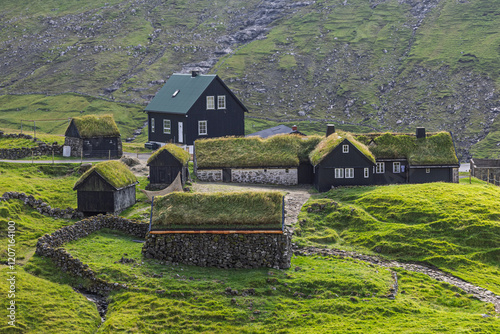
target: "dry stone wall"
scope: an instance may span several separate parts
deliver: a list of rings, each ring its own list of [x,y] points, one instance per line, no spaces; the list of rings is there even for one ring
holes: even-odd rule
[[[69,207],[65,209],[57,208],[52,208],[51,206],[39,199],[37,199],[32,195],[26,195],[25,193],[13,192],[5,192],[0,199],[0,201],[6,201],[12,199],[17,199],[23,201],[25,205],[27,205],[36,210],[41,214],[57,218],[70,219],[79,219],[83,218],[83,213]]]
[[[297,168],[268,168],[264,169],[231,169],[231,182],[244,183],[270,184],[285,185],[298,185],[298,175]]]
[[[63,147],[57,143],[49,144],[42,142],[38,142],[38,147],[29,147],[6,149],[0,149],[0,159],[15,160],[33,156],[48,156],[53,154],[56,155],[62,155]],[[0,138],[20,138],[32,140],[33,138],[32,136],[23,134],[5,134],[0,131]]]
[[[197,175],[198,180],[208,182],[222,182],[222,170],[220,169],[198,169],[196,173]]]
[[[285,269],[290,267],[292,253],[291,232],[285,229],[284,234],[268,234],[264,233],[254,234],[185,234],[181,233],[169,234],[148,234],[142,252],[144,257],[157,259],[171,263],[180,263],[205,267],[234,268],[251,268],[268,267]]]

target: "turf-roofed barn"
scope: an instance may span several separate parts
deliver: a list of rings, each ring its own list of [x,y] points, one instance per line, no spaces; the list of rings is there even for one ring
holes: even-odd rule
[[[189,176],[188,166],[188,162],[190,158],[190,154],[185,150],[173,144],[166,144],[151,155],[147,162],[150,171],[149,176],[150,186],[149,184],[149,189],[161,189],[166,187],[172,183],[180,172],[182,186],[184,185]]]
[[[144,110],[148,113],[149,130],[147,148],[153,145],[168,143],[177,143],[191,146],[197,138],[210,138],[228,136],[244,136],[244,113],[249,111],[217,75],[203,75],[194,70],[191,74],[173,74]]]
[[[87,215],[93,215],[101,213],[109,213],[116,214],[136,203],[135,187],[138,182],[134,174],[130,171],[126,165],[118,161],[105,161],[97,164],[83,174],[75,184],[73,190],[77,191],[78,210]]]
[[[327,191],[333,186],[374,184],[378,185],[404,183],[451,182],[458,182],[458,162],[453,141],[450,132],[443,132],[426,134],[424,128],[418,128],[416,134],[373,133],[369,134],[351,134],[343,132],[333,133],[323,140],[310,155],[310,160],[314,167],[314,186],[320,191]]]
[[[65,133],[65,146],[71,147],[71,156],[78,157],[105,157],[118,158],[122,156],[122,144],[119,130],[112,115],[86,115],[88,116],[77,117],[73,117]]]
[[[291,233],[284,225],[284,193],[276,191],[246,191],[240,192],[191,193],[176,192],[154,198],[151,214],[150,228],[142,251],[145,257],[171,262],[175,262],[201,266],[212,266],[224,268],[251,268],[264,267],[289,268],[291,259]]]

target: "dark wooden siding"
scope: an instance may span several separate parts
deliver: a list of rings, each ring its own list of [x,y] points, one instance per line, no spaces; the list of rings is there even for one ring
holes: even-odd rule
[[[150,184],[169,184],[173,182],[177,176],[180,171],[181,174],[181,181],[184,186],[187,178],[187,165],[183,166],[171,153],[166,150],[164,150],[152,161],[148,164],[150,168]]]
[[[453,182],[453,168],[449,167],[434,167],[430,166],[429,169],[429,173],[426,172],[426,168],[411,168],[409,178],[410,183],[416,183],[439,182]]]
[[[97,138],[83,138],[83,157],[107,157],[109,156],[114,157],[121,157],[122,154],[121,149],[121,145],[119,144],[120,138],[118,137],[101,137]]]
[[[231,95],[227,89],[223,86],[219,80],[214,80],[201,95],[193,105],[187,115],[182,115],[150,112],[148,113],[149,129],[149,141],[153,141],[165,143],[170,142],[179,143],[178,123],[183,121],[183,130],[185,137],[184,144],[193,145],[194,141],[199,138],[210,138],[228,136],[244,136],[244,110],[241,106]],[[198,135],[198,121],[202,120],[207,121],[207,135]],[[214,96],[216,108],[215,110],[206,110],[206,96]],[[217,109],[217,95],[226,95],[226,109]],[[171,135],[163,134],[163,119],[167,119],[171,120]],[[155,117],[155,133],[151,133],[150,118]]]
[[[65,133],[65,136],[69,137],[80,138],[82,138],[81,137],[75,125],[73,120],[71,120],[70,124],[67,129]]]
[[[383,162],[385,165],[385,173],[376,173],[376,169],[374,169],[373,184],[379,185],[390,184],[399,184],[408,182],[409,168],[408,161],[399,159],[401,160],[385,160],[383,161],[377,160],[377,162]],[[401,170],[405,169],[399,173],[394,173],[394,167],[393,169],[394,162],[400,162]]]
[[[298,171],[298,184],[313,184],[314,180],[313,167],[311,163],[307,162],[303,162],[299,164]]]

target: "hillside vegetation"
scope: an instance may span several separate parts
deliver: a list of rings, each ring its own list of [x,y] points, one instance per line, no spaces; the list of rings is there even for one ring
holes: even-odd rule
[[[0,94],[17,94],[78,92],[136,104],[148,102],[172,73],[196,69],[220,75],[255,116],[292,120],[326,119],[332,121],[370,127],[377,131],[393,130],[401,132],[424,126],[433,131],[453,130],[461,158],[467,158],[471,152],[480,157],[500,154],[500,147],[495,146],[500,129],[496,121],[500,106],[499,95],[500,75],[500,31],[500,0],[475,0],[465,1],[445,0],[396,0],[370,1],[366,0],[268,1],[195,2],[188,0],[171,1],[91,0],[82,5],[78,0],[23,1],[3,3],[0,40]]]

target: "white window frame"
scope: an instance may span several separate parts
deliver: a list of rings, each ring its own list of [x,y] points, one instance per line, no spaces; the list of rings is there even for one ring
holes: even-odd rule
[[[166,134],[171,134],[171,120],[168,119],[164,119],[163,122],[163,133]]]
[[[203,121],[198,121],[198,135],[207,135],[208,133],[207,125],[207,121],[205,120],[201,120]],[[204,127],[204,131],[202,131],[203,129]]]
[[[430,168],[426,168],[426,172],[428,175],[431,171],[431,169]]]
[[[385,163],[383,162],[377,162],[376,165],[376,173],[379,174],[384,174],[385,172]]]
[[[369,168],[364,168],[364,178],[369,178]]]
[[[216,109],[226,109],[226,96],[224,95],[219,95],[217,101],[218,108]]]
[[[345,168],[345,178],[354,178],[354,168]]]
[[[335,168],[335,178],[337,179],[344,178],[344,169],[342,168]]]
[[[215,110],[215,97],[213,96],[206,96],[206,109],[209,110]]]
[[[342,148],[342,152],[345,153],[349,153],[349,145],[343,145]]]
[[[399,162],[393,162],[393,173],[401,173],[401,163]]]
[[[151,124],[150,129],[151,127],[151,132],[154,133],[155,131],[155,119],[153,118],[151,118]]]

